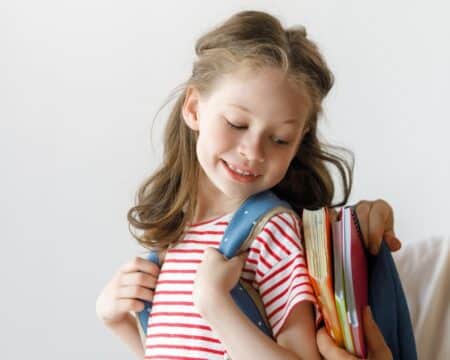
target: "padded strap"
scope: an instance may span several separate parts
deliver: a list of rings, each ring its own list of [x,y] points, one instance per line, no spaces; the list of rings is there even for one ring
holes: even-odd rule
[[[144,301],[144,309],[141,311],[136,313],[136,317],[137,325],[141,338],[143,344],[145,344],[146,337],[147,333],[148,322],[150,315],[152,307],[152,302]],[[159,259],[158,252],[150,251],[147,256],[146,259],[151,262],[155,264],[159,267],[161,267],[160,261]]]
[[[231,258],[246,250],[250,247],[252,241],[262,230],[268,220],[275,214],[282,212],[290,211],[290,205],[286,202],[279,199],[276,195],[269,191],[254,195],[246,200],[235,213],[228,226],[225,232],[218,250],[227,258]],[[270,324],[265,313],[265,309],[259,294],[251,285],[240,279],[238,284],[232,289],[231,294],[232,298],[243,313],[262,331],[268,336],[272,338],[273,336]]]
[[[247,249],[256,234],[254,234],[266,224],[261,224],[261,219],[273,216],[276,212],[285,211],[289,211],[286,209],[291,209],[290,205],[286,202],[281,200],[273,193],[269,191],[267,191],[254,195],[246,200],[235,213],[225,231],[218,250],[228,259]]]

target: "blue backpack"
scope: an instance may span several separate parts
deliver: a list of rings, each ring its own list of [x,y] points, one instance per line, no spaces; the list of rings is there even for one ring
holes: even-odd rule
[[[408,307],[395,264],[388,248],[383,242],[379,252],[376,256],[368,255],[369,271],[369,302],[374,318],[391,350],[394,359],[411,360],[417,360],[415,342]],[[285,212],[294,212],[287,202],[280,199],[271,191],[266,191],[249,197],[235,213],[226,229],[218,249],[226,258],[230,258],[249,248],[253,239],[257,236],[269,219],[278,213]],[[263,304],[257,291],[246,282],[240,281],[232,290],[231,294],[238,307],[248,316],[250,320],[268,336],[274,338],[265,313]],[[143,340],[146,338],[148,322],[152,307],[152,302],[145,302],[145,309],[136,314],[139,331]],[[150,252],[146,259],[161,267],[157,252]]]

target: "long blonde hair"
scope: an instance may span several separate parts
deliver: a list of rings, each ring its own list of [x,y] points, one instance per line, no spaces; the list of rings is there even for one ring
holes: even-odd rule
[[[301,88],[305,89],[310,101],[310,107],[306,126],[308,130],[304,135],[297,153],[291,163],[284,179],[272,189],[278,196],[288,201],[300,215],[303,208],[312,208],[341,206],[347,202],[352,187],[353,153],[342,148],[321,143],[317,135],[317,122],[322,110],[322,101],[333,86],[334,77],[321,55],[315,43],[308,39],[306,31],[303,27],[283,28],[279,20],[269,14],[258,11],[243,11],[232,16],[222,24],[199,38],[195,47],[197,58],[193,65],[192,74],[183,86],[169,116],[164,135],[164,147],[162,163],[154,173],[142,183],[136,195],[136,204],[128,212],[129,230],[142,246],[153,249],[163,250],[176,243],[181,236],[188,221],[193,218],[198,190],[197,185],[200,170],[196,154],[197,133],[190,129],[183,120],[181,112],[188,86],[194,86],[202,95],[212,91],[214,82],[223,74],[231,72],[244,64],[256,68],[268,66],[279,68]],[[342,181],[343,200],[332,205],[335,192],[335,188],[330,170],[327,164],[336,166]],[[346,151],[350,156],[350,161],[324,148]],[[141,235],[135,234],[131,228],[143,230]]]

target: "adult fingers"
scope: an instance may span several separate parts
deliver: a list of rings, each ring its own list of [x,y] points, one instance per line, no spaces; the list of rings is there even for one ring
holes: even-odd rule
[[[356,360],[358,359],[347,352],[343,349],[338,347],[331,338],[326,331],[323,326],[316,334],[316,339],[319,351],[324,358],[324,359],[337,360]]]

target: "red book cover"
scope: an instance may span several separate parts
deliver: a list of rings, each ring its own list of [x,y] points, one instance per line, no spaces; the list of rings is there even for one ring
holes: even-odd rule
[[[352,280],[348,287],[346,282],[346,297],[349,296],[348,309],[349,320],[352,333],[355,350],[356,355],[363,358],[367,358],[367,351],[364,337],[363,322],[362,318],[364,309],[368,304],[368,281],[367,260],[365,247],[363,241],[358,219],[353,208],[349,207],[344,209],[348,211],[347,216],[347,223],[349,226],[347,235],[350,235],[347,252],[347,259],[350,260],[350,266],[346,268],[351,270],[351,274],[348,274],[347,278]]]

